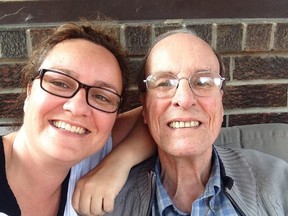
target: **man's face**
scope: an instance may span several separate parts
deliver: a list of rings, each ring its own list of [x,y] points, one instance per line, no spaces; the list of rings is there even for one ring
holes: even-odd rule
[[[144,109],[143,113],[145,122],[148,124],[150,131],[158,146],[159,154],[163,153],[177,157],[194,156],[200,156],[211,150],[212,145],[219,134],[223,118],[222,91],[216,91],[212,96],[197,96],[192,92],[186,79],[181,80],[174,96],[166,98],[157,98],[153,92],[148,91],[144,98]],[[196,37],[189,34],[179,33],[167,37],[163,39],[154,46],[147,60],[146,69],[146,76],[152,75],[161,72],[173,73],[179,79],[184,77],[187,78],[200,71],[207,70],[211,70],[212,73],[219,74],[220,66],[216,56],[208,44]]]

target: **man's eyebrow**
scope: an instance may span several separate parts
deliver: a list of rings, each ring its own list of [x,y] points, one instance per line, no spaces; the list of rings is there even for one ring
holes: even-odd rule
[[[180,73],[182,71],[175,71],[167,69],[156,69],[158,70],[148,71],[149,74],[164,73],[168,73],[176,75]],[[196,73],[205,71],[210,72],[212,73],[213,71],[210,66],[209,68],[207,67],[202,67],[204,68],[199,68],[191,70],[189,70],[189,74],[190,72],[194,72]]]
[[[158,70],[150,71],[147,73],[151,74],[162,73],[168,73],[173,74],[175,73],[171,70],[166,69],[164,70]]]

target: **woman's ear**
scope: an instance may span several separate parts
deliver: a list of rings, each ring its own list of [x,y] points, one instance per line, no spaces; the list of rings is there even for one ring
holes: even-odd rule
[[[31,90],[32,86],[31,83],[29,83],[27,84],[26,93],[27,95],[25,99],[23,108],[24,114],[26,112],[29,101],[30,93],[31,95]]]
[[[30,83],[28,83],[27,86],[26,91],[28,97],[31,93],[32,84]]]
[[[27,109],[29,98],[29,96],[27,96],[24,102],[23,110],[25,114]]]

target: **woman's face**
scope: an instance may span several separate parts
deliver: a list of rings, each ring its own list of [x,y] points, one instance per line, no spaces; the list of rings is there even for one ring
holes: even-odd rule
[[[76,163],[88,156],[100,150],[106,142],[115,121],[117,113],[106,113],[95,109],[88,105],[86,101],[86,90],[82,88],[78,92],[73,98],[63,98],[49,94],[40,87],[40,79],[34,79],[32,86],[28,87],[28,95],[25,102],[24,109],[25,114],[23,127],[27,136],[25,139],[32,153],[44,158]],[[73,77],[83,83],[88,85],[104,87],[118,94],[121,94],[122,88],[122,81],[120,68],[116,59],[112,53],[105,48],[83,39],[70,39],[62,42],[55,46],[48,54],[41,66],[41,68],[57,70],[67,74]]]

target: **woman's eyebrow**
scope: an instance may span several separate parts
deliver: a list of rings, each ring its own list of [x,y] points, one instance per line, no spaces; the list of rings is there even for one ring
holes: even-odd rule
[[[76,75],[78,74],[74,71],[69,69],[58,67],[54,67],[52,68],[51,69],[51,70],[55,70],[61,72],[62,72],[70,76],[84,84],[88,85],[89,86],[102,87],[113,91],[118,94],[120,94],[116,88],[116,87],[111,84],[108,83],[100,80],[95,80],[92,85],[85,83],[79,80],[79,76]]]
[[[120,94],[116,88],[116,87],[106,82],[100,80],[96,80],[92,86],[102,87],[108,89],[115,91],[117,94]]]

